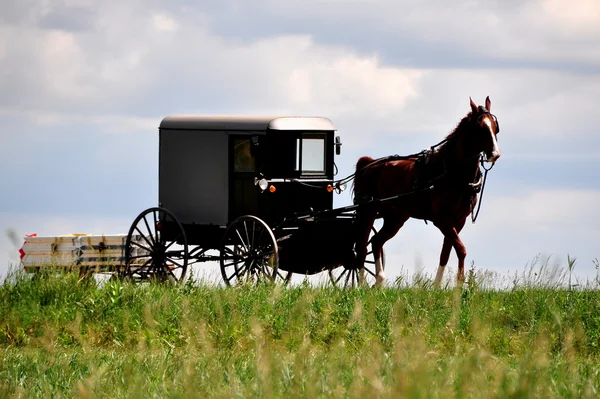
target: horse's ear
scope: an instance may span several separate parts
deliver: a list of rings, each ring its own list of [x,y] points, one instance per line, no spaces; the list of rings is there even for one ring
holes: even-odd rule
[[[487,96],[485,102],[486,109],[490,112],[491,112],[491,102],[489,98],[489,96]]]
[[[477,113],[478,108],[476,104],[475,104],[471,98],[472,97],[469,97],[471,110],[472,110],[472,113]]]

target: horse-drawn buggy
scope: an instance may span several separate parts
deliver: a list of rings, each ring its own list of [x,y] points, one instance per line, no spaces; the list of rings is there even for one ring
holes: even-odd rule
[[[218,260],[224,282],[228,285],[250,279],[288,282],[293,273],[308,275],[327,272],[334,285],[352,285],[383,281],[385,264],[383,245],[396,234],[410,217],[431,222],[445,235],[435,284],[440,283],[452,247],[458,258],[458,280],[463,281],[466,248],[458,236],[470,213],[474,222],[476,217],[475,208],[483,189],[489,168],[480,168],[485,161],[493,165],[500,155],[497,139],[499,127],[497,118],[490,112],[491,102],[488,96],[484,106],[478,106],[470,99],[470,111],[444,140],[428,149],[412,155],[394,155],[377,159],[363,157],[358,160],[355,172],[346,178],[335,180],[336,168],[334,157],[340,154],[341,141],[331,120],[321,117],[243,117],[177,116],[164,118],[159,128],[159,178],[158,207],[145,210],[135,220],[127,236],[125,252],[125,273],[135,279],[155,278],[182,281],[190,263]],[[333,208],[333,194],[342,192],[352,180],[354,205]],[[373,227],[375,219],[384,220],[380,232]]]
[[[133,279],[169,279],[175,282],[183,280],[190,264],[198,262],[219,261],[223,281],[228,285],[248,279],[289,281],[293,273],[305,275],[327,272],[335,284],[354,285],[374,279],[374,256],[368,257],[365,268],[354,268],[355,206],[333,209],[333,196],[346,188],[346,180],[334,180],[336,169],[334,157],[340,154],[341,141],[331,120],[322,117],[172,116],[163,119],[159,128],[159,171],[158,206],[144,210],[133,222],[126,240],[124,274]]]

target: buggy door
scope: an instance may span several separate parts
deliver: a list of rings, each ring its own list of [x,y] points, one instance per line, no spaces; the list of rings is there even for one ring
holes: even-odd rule
[[[259,211],[259,188],[255,186],[254,179],[256,175],[257,161],[257,151],[255,151],[253,141],[258,141],[258,136],[240,135],[231,135],[230,138],[230,173],[229,220],[230,222],[239,216],[244,215],[258,215]]]

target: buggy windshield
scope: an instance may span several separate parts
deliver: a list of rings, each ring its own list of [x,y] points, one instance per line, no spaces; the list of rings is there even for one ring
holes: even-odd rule
[[[296,140],[296,171],[298,171],[302,174],[312,174],[321,175],[325,174],[325,134],[306,133]]]

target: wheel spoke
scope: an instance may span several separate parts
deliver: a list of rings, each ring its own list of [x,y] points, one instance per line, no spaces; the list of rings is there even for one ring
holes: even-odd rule
[[[176,243],[179,238],[182,237],[182,234],[179,235],[165,247],[165,251],[167,251],[172,245]]]
[[[166,251],[164,255],[166,256],[164,257],[172,257],[183,258],[184,256],[183,251],[181,250],[175,250],[171,251]]]
[[[151,238],[152,242],[151,246],[155,246],[157,242],[154,238],[153,233],[153,231],[151,230],[146,218],[146,216],[143,217],[143,218],[145,226],[146,226],[148,233]],[[155,225],[156,227],[156,224]]]
[[[241,243],[243,245],[246,252],[249,252],[249,250],[240,233],[238,229],[235,230],[237,235],[238,236]]]
[[[374,277],[376,276],[375,273],[368,268],[365,267],[364,270],[366,271]]]
[[[233,262],[222,265],[225,267],[228,267],[239,264],[242,261],[236,261],[238,262]]]
[[[152,260],[153,259],[149,259],[145,261],[141,266],[137,267],[136,266],[135,272],[139,272],[139,271],[144,269]]]
[[[141,236],[152,249],[154,247],[153,243],[150,242],[137,226],[134,228],[139,232]],[[150,251],[152,251],[151,249]]]
[[[236,267],[232,268],[234,269],[232,274],[229,277],[225,272],[224,277],[227,282],[231,281],[235,276],[236,278],[237,276],[238,280],[243,276],[245,272],[243,269],[244,269],[244,265],[240,266],[242,267],[237,267],[237,264]]]
[[[255,235],[256,230],[255,225],[256,227],[256,223],[257,222],[253,221],[252,239],[252,247],[256,246],[255,245]],[[256,241],[259,242],[260,242],[260,236]]]
[[[350,271],[350,272],[347,276],[345,280],[345,284],[346,288],[348,286],[348,282],[349,278],[352,273],[352,271]]]
[[[178,266],[179,268],[183,268],[183,265],[180,263],[171,258],[167,258],[169,257],[165,258],[165,265],[167,260]]]
[[[265,231],[264,229],[260,229],[259,235],[257,239],[257,242],[261,243],[262,242],[263,234]],[[263,241],[267,242],[267,246],[270,241],[271,241],[269,237],[265,237],[267,238]]]
[[[350,270],[349,269],[343,268],[343,271],[342,272],[335,281],[335,284],[337,284],[344,275],[346,273]]]
[[[244,223],[244,231],[250,250],[252,249],[252,245],[250,241],[250,239],[248,235],[248,230],[247,225],[245,220]]]
[[[157,212],[155,211],[156,212],[152,212],[154,224],[154,228],[157,229],[158,221],[160,220],[160,216],[157,220]]]
[[[283,276],[279,270],[277,270],[277,276],[278,274],[280,278],[284,280],[287,280],[288,277],[287,276]]]
[[[143,249],[149,252],[152,252],[152,249],[149,248],[144,246],[136,241],[133,241],[132,239],[131,244]]]
[[[223,248],[222,252],[226,252],[234,256],[236,256],[235,252],[228,247],[227,246],[223,247]]]

